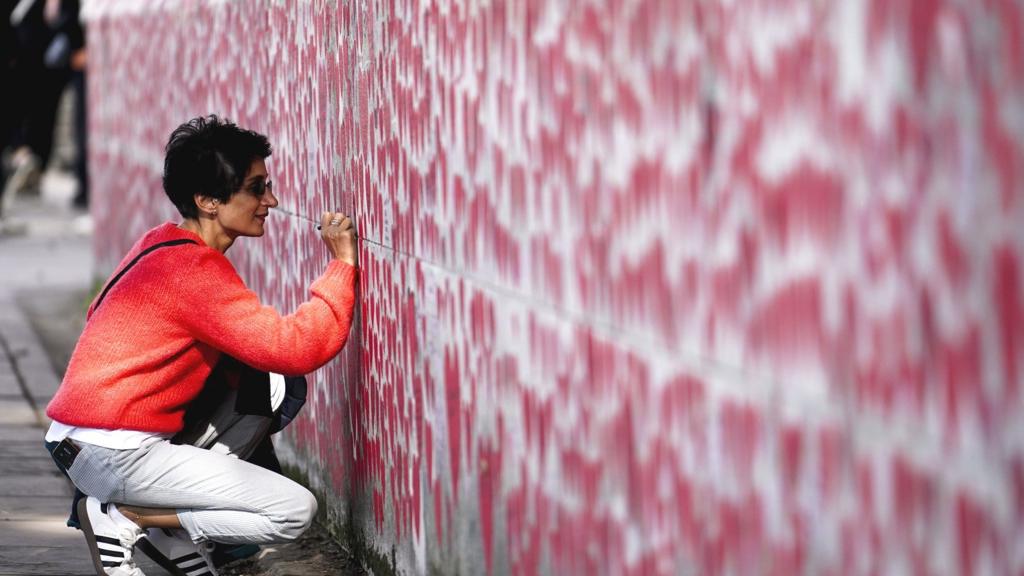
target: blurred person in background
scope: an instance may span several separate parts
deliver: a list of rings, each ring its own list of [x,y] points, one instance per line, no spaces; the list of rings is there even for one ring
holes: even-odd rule
[[[303,485],[246,460],[272,429],[288,393],[271,378],[228,377],[227,392],[192,421],[187,416],[202,399],[227,357],[257,372],[299,375],[311,372],[335,357],[347,341],[355,305],[356,243],[352,221],[342,213],[324,213],[320,233],[332,258],[321,276],[310,286],[311,298],[287,317],[260,303],[258,296],[246,287],[224,254],[239,237],[262,237],[269,214],[278,203],[264,163],[272,150],[266,137],[212,116],[190,120],[173,131],[166,148],[163,190],[182,216],[181,222],[167,222],[147,232],[128,253],[88,311],[87,321],[61,385],[46,411],[53,423],[44,438],[57,465],[87,497],[77,500],[76,515],[87,540],[97,576],[140,576],[132,555],[137,548],[173,573],[217,574],[212,544],[245,545],[294,540],[309,527],[317,508],[316,499]]]
[[[7,131],[4,142],[4,165],[6,176],[2,193],[2,210],[8,208],[18,193],[37,190],[41,172],[46,169],[53,151],[54,129],[59,101],[70,79],[84,87],[85,43],[84,30],[79,20],[79,0],[19,0],[10,11],[7,20],[10,32],[10,44],[13,52],[9,62],[9,85],[16,88],[7,95],[10,127]],[[84,160],[84,99],[76,105],[77,113],[83,117],[76,122],[80,132],[77,136],[79,164]],[[84,206],[87,195],[84,164],[76,167],[80,194],[85,194]],[[84,91],[78,98],[84,98]]]
[[[16,122],[15,106],[18,90],[11,88],[15,86],[16,42],[10,20],[15,4],[7,2],[0,5],[0,85],[7,88],[0,91],[0,151],[6,150],[12,141]],[[6,170],[0,168],[0,194],[3,190],[7,179]],[[4,217],[2,211],[0,211],[0,218]],[[0,210],[2,210],[2,203],[0,203]]]

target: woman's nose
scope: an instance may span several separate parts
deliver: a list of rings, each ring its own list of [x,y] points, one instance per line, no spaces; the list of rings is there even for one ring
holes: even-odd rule
[[[268,189],[264,195],[263,200],[264,204],[272,208],[276,207],[279,203],[276,197],[273,192]]]

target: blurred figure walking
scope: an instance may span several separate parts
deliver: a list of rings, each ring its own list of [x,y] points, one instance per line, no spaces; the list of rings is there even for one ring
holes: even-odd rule
[[[85,44],[84,31],[79,20],[79,0],[20,0],[10,12],[8,20],[10,35],[9,45],[13,50],[5,71],[10,79],[10,85],[18,87],[7,95],[10,117],[4,144],[4,166],[6,174],[0,205],[0,215],[6,214],[15,196],[20,192],[30,191],[37,188],[40,175],[49,162],[53,149],[54,129],[58,103],[70,79],[74,82],[80,94],[76,112],[83,117],[76,121],[79,158],[76,172],[79,179],[79,195],[83,197],[82,204],[88,201],[84,164],[84,86]]]

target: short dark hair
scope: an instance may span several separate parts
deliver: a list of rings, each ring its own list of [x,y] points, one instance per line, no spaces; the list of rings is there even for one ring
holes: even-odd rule
[[[198,212],[194,199],[195,195],[210,197],[226,202],[232,194],[241,188],[253,161],[271,156],[272,149],[267,137],[254,131],[240,128],[228,120],[209,115],[205,117],[196,117],[180,125],[173,131],[165,148],[163,179],[163,190],[184,218],[197,218]]]

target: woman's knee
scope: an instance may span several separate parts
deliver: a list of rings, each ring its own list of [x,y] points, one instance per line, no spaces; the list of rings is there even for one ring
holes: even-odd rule
[[[306,488],[296,485],[294,494],[289,500],[288,509],[278,524],[278,537],[284,541],[293,541],[303,534],[311,525],[318,509],[318,505],[315,496]]]

